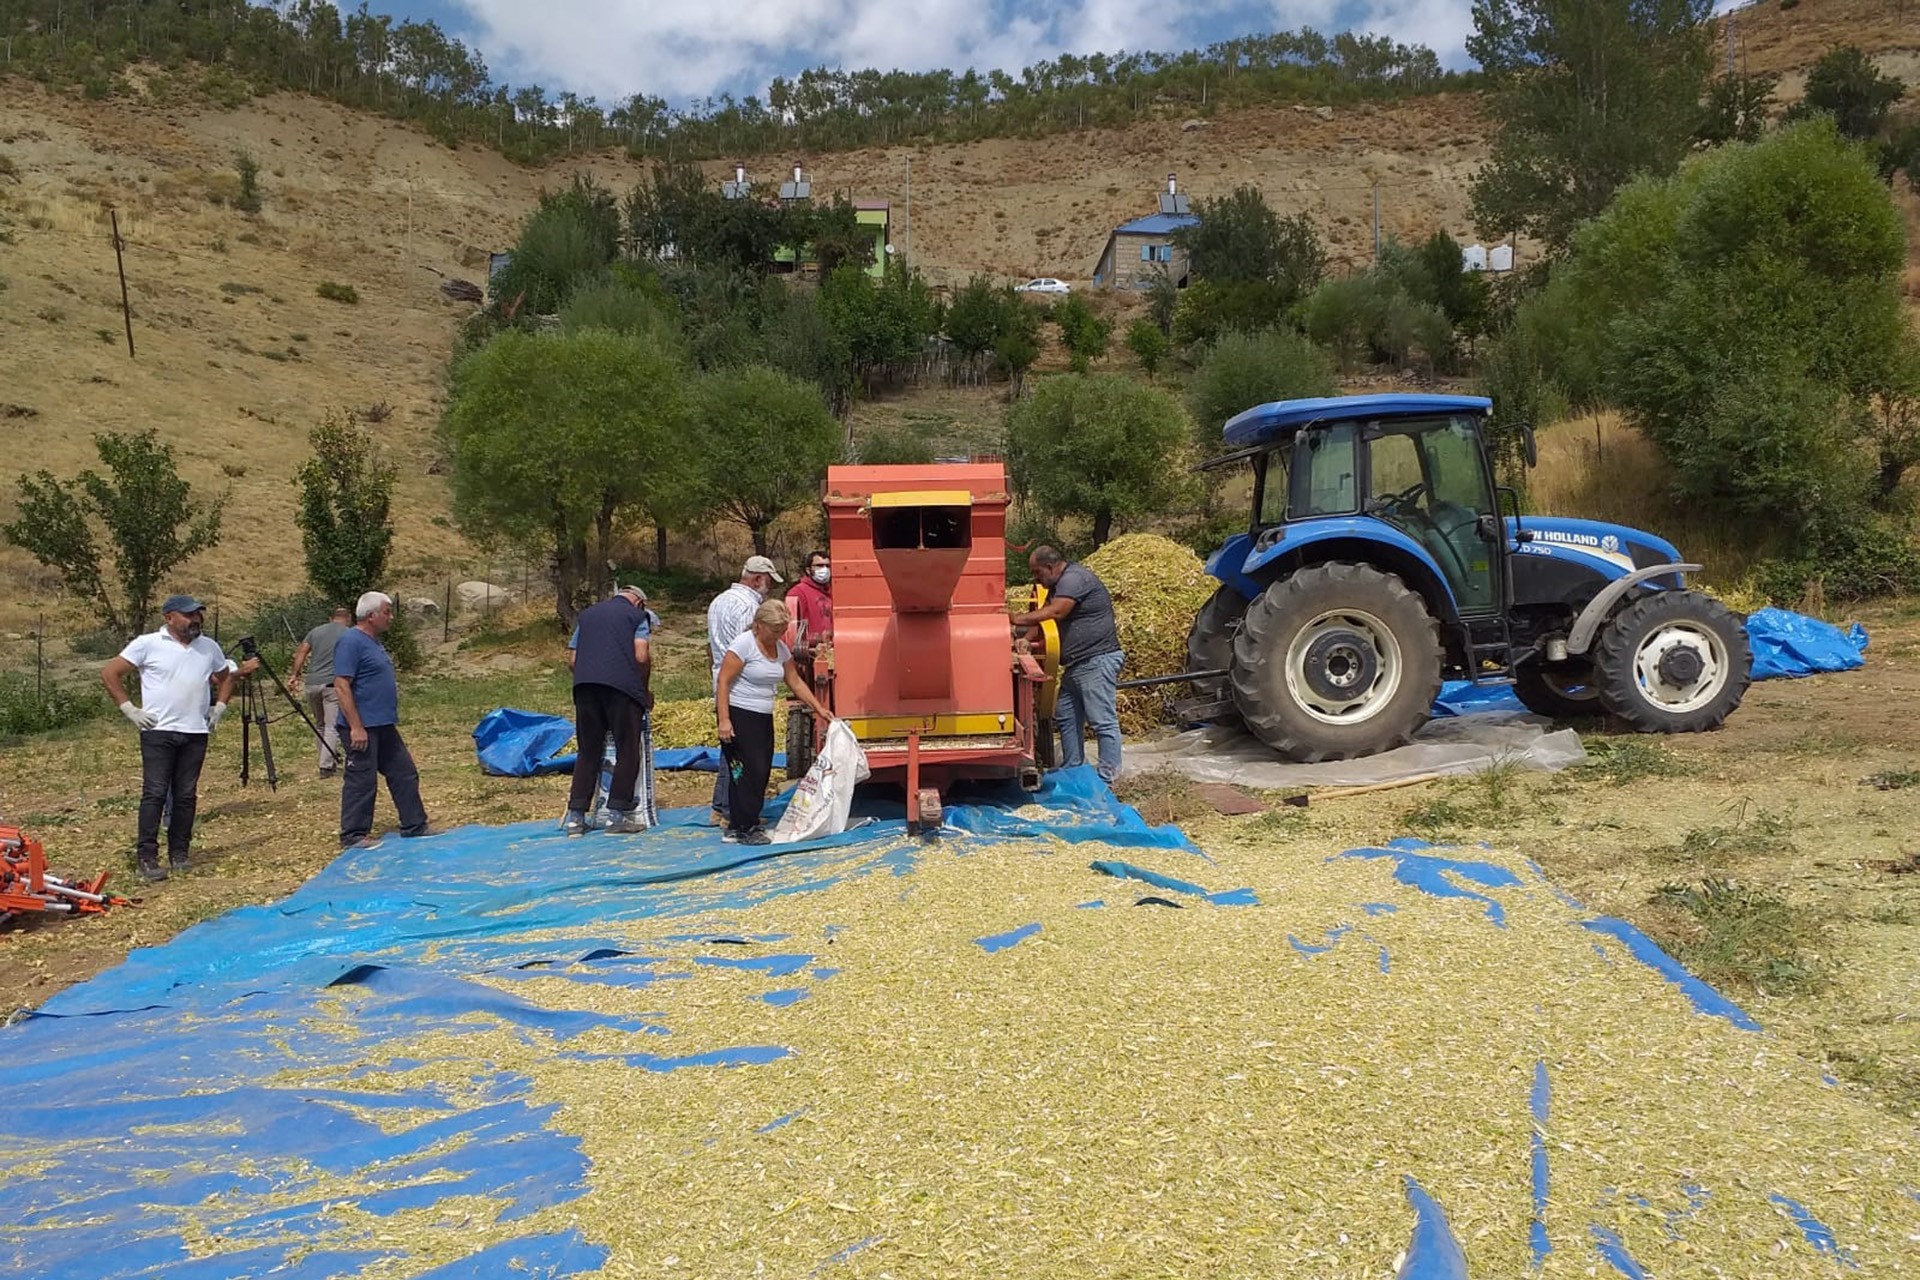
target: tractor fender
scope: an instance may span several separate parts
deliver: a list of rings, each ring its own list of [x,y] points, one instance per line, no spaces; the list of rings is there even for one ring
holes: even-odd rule
[[[1568,634],[1567,647],[1569,654],[1586,654],[1590,649],[1600,627],[1613,610],[1614,606],[1634,588],[1652,578],[1702,572],[1703,565],[1686,563],[1672,563],[1641,568],[1616,579],[1603,588],[1580,612]]]
[[[1262,585],[1247,575],[1243,567],[1252,552],[1255,540],[1252,534],[1242,533],[1230,538],[1208,558],[1204,567],[1207,573],[1224,584],[1231,587],[1250,600],[1260,593]]]
[[[1235,587],[1252,600],[1289,564],[1342,560],[1375,565],[1399,576],[1424,599],[1431,614],[1445,625],[1458,621],[1458,603],[1438,563],[1418,542],[1383,521],[1353,517],[1317,520],[1306,526],[1279,526],[1256,540],[1248,538],[1249,549],[1234,578],[1215,571],[1214,576]],[[1234,545],[1229,541],[1222,554]]]

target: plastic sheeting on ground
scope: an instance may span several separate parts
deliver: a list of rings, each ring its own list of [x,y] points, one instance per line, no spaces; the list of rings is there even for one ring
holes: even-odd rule
[[[1882,1270],[1911,1226],[1879,1191],[1895,1176],[1905,1137],[1869,1102],[1830,1091],[1628,926],[1595,918],[1514,856],[1401,841],[1334,854],[1229,843],[1209,866],[1177,830],[1152,827],[1083,768],[1054,775],[1036,796],[997,786],[955,802],[949,840],[922,846],[872,796],[861,828],[782,850],[724,845],[693,809],[642,835],[569,840],[536,823],[354,849],[282,903],[230,912],[65,993],[0,1035],[11,1091],[0,1117],[0,1174],[13,1194],[0,1235],[0,1271],[37,1277],[482,1276],[841,1274],[950,1275],[1135,1275],[1238,1249],[1259,1260],[1221,1274],[1381,1275],[1403,1250],[1405,1280],[1520,1274],[1527,1252],[1555,1275],[1662,1260],[1677,1274],[1813,1275],[1836,1260]],[[1754,1210],[1798,1234],[1764,1237],[1765,1270],[1707,1252],[1688,1233],[1752,1240]],[[1182,911],[1098,911],[1089,891],[1155,905],[1134,882],[1181,896]],[[1085,840],[1136,850],[1123,861],[1069,848]],[[1687,1182],[1673,1173],[1674,1141],[1686,1143]]]
[[[578,756],[575,751],[560,752],[574,742],[574,723],[567,718],[511,708],[499,708],[485,714],[473,730],[477,760],[483,772],[500,776],[524,777],[573,771]],[[717,746],[657,749],[654,753],[655,770],[718,771],[722,756]],[[775,753],[772,763],[775,769],[785,768],[785,753]]]
[[[1532,716],[1472,714],[1433,719],[1406,746],[1356,760],[1301,764],[1279,759],[1271,749],[1238,726],[1215,725],[1125,747],[1122,770],[1126,776],[1165,770],[1198,780],[1266,789],[1372,784],[1428,774],[1468,774],[1507,762],[1529,770],[1556,771],[1585,762],[1586,755],[1577,732],[1567,729],[1548,731],[1543,720]]]
[[[659,1037],[656,1052],[618,1055],[627,1067],[650,1073],[773,1062],[787,1050],[754,1043],[676,1055],[668,1027],[651,1018],[542,1007],[502,989],[502,981],[584,963],[598,970],[587,981],[641,985],[664,976],[632,955],[632,924],[739,908],[873,871],[907,874],[920,851],[884,797],[864,797],[861,826],[840,835],[773,849],[723,843],[702,809],[677,810],[644,836],[566,839],[544,823],[462,828],[427,840],[392,838],[346,853],[284,901],[229,911],[66,991],[0,1033],[0,1059],[15,1090],[0,1116],[0,1177],[14,1192],[0,1236],[0,1273],[63,1277],[347,1276],[376,1265],[419,1274],[568,1276],[599,1269],[608,1251],[584,1238],[565,1207],[585,1193],[587,1158],[525,1076],[449,1041],[450,1069],[428,1071],[393,1048],[433,1032],[497,1024],[521,1039],[566,1047],[597,1031]],[[1194,856],[1197,852],[1177,828],[1150,826],[1085,768],[1051,775],[1040,794],[983,785],[949,811],[950,835],[978,841],[1055,837]],[[494,1205],[493,1240],[476,1250],[474,1214]],[[747,941],[666,935],[663,944]]]
[[[1844,630],[1813,617],[1777,608],[1764,608],[1748,616],[1746,630],[1752,653],[1752,677],[1757,680],[1853,670],[1862,666],[1869,639],[1864,627],[1857,621]]]

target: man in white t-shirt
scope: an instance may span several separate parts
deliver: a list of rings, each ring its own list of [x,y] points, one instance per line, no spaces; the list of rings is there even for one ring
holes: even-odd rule
[[[158,837],[162,813],[171,806],[167,826],[168,860],[174,869],[186,869],[197,802],[197,786],[211,732],[224,716],[237,672],[215,641],[201,634],[205,607],[191,596],[173,595],[162,604],[164,625],[157,631],[136,637],[101,669],[103,685],[121,712],[139,731],[143,776],[139,816],[137,855],[141,876],[148,881],[164,880],[169,872],[159,862]],[[141,703],[138,707],[127,696],[124,679],[132,672],[139,675]]]
[[[765,600],[773,585],[784,581],[771,560],[764,555],[754,555],[746,560],[739,580],[712,601],[707,612],[712,683],[716,689],[723,658],[732,642],[751,627],[756,611]],[[727,826],[729,805],[729,776],[724,764],[717,772],[712,798],[711,826]]]

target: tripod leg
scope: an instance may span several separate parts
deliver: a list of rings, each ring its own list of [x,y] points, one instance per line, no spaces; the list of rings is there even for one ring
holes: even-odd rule
[[[268,784],[270,791],[277,791],[277,775],[269,735],[267,718],[263,706],[261,710],[260,725],[260,739]]]
[[[240,774],[240,783],[244,789],[249,782],[251,750],[250,745],[250,732],[251,728],[250,711],[244,700],[241,714],[242,756]]]

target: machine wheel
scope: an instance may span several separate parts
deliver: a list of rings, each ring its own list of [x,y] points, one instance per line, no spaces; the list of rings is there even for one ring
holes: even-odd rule
[[[1710,596],[1687,590],[1659,590],[1643,596],[1626,605],[1605,624],[1595,641],[1594,658],[1600,700],[1604,708],[1638,732],[1698,732],[1717,728],[1740,703],[1750,682],[1751,655],[1744,629],[1733,613]]]
[[[1234,642],[1231,683],[1234,701],[1250,731],[1285,757],[1303,762],[1362,757],[1403,744],[1427,719],[1441,684],[1441,650],[1438,629],[1420,597],[1397,576],[1365,565],[1337,562],[1303,569],[1273,584],[1249,606]]]
[[[1517,664],[1514,669],[1514,693],[1529,710],[1552,719],[1579,719],[1600,717],[1604,712],[1591,664],[1580,660],[1549,664],[1535,659]]]
[[[1248,607],[1247,599],[1231,586],[1221,585],[1197,613],[1188,635],[1186,667],[1188,671],[1229,669],[1232,665],[1234,640]],[[1224,694],[1227,680],[1192,681],[1192,696],[1210,698]]]
[[[793,706],[788,710],[785,775],[788,780],[797,780],[805,777],[816,757],[816,745],[814,741],[814,718],[812,712],[802,706]]]

